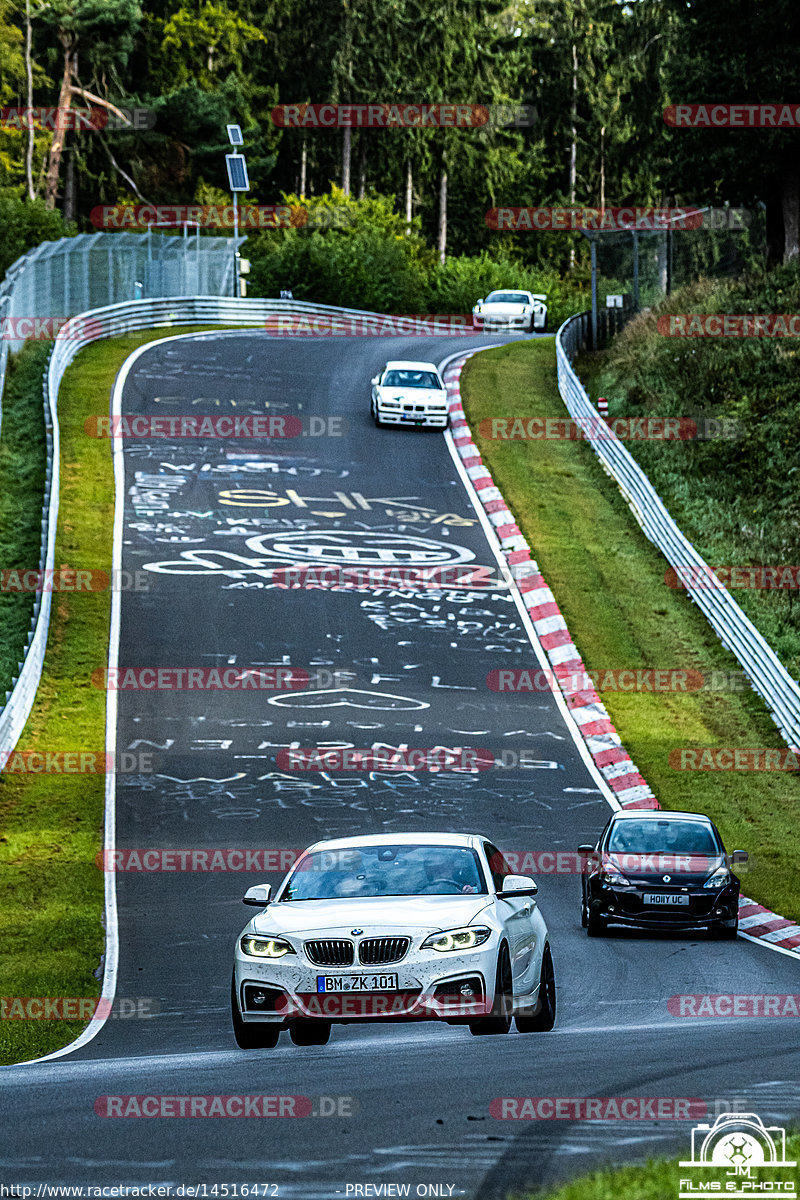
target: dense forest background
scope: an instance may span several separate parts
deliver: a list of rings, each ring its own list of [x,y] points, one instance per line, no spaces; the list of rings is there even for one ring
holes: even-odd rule
[[[227,202],[225,123],[242,125],[252,187],[248,203],[277,203],[285,193],[319,198],[335,184],[352,200],[387,197],[379,207],[395,238],[407,231],[437,257],[484,254],[563,274],[585,259],[585,244],[577,233],[509,234],[487,229],[483,214],[496,205],[761,204],[766,207],[770,258],[787,263],[799,254],[800,129],[670,129],[661,116],[665,105],[696,102],[800,101],[800,7],[792,0],[510,0],[220,0],[148,0],[0,0],[0,105],[104,107],[111,120],[103,130],[33,131],[5,116],[0,133],[0,215],[8,232],[1,266],[38,241],[69,229],[90,230],[89,213],[97,204]],[[537,114],[531,126],[466,129],[280,130],[269,115],[276,103],[323,102],[515,103],[531,105]],[[114,112],[138,106],[152,111],[151,128],[134,128]]]

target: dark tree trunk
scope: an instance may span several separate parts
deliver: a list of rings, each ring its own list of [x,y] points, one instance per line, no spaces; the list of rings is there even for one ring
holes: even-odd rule
[[[438,229],[437,245],[440,263],[444,266],[446,255],[447,231],[447,174],[446,165],[443,161],[440,177],[439,198]]]
[[[65,176],[62,211],[65,222],[74,220],[76,207],[75,184],[75,148],[73,143],[66,152]]]
[[[345,127],[343,133],[342,170],[342,187],[343,191],[346,196],[350,196],[351,156],[351,131],[350,127]]]
[[[63,70],[58,105],[58,118],[48,157],[45,190],[45,202],[48,209],[55,208],[58,189],[61,160],[65,143],[67,114],[70,110],[72,97],[71,86],[72,74],[75,66],[76,50],[72,36],[60,30],[59,38],[63,51]]]

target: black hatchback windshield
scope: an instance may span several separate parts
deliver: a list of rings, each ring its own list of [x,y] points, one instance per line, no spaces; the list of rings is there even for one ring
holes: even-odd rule
[[[301,859],[278,900],[285,901],[394,896],[430,895],[487,894],[487,889],[475,852],[468,848],[442,845],[364,845],[314,852]]]
[[[696,821],[683,821],[665,818],[664,820],[629,820],[617,821],[611,829],[606,847],[608,851],[619,853],[695,855],[715,856],[723,853],[709,825]]]

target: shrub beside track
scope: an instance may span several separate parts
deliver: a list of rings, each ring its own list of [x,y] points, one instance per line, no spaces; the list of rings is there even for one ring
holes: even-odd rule
[[[0,428],[0,568],[37,566],[39,562],[46,459],[46,447],[42,390],[42,376],[50,346],[32,343],[10,361],[2,402],[2,424]],[[12,688],[12,680],[17,675],[32,617],[35,597],[33,593],[0,592],[0,697]]]

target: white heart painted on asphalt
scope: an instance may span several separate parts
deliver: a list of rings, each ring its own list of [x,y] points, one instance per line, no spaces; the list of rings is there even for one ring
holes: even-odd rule
[[[345,688],[340,688],[301,693],[295,692],[289,695],[278,696],[268,699],[269,704],[284,707],[296,707],[308,709],[346,707],[384,711],[411,710],[428,709],[430,704],[420,700],[385,693],[381,693]]]

